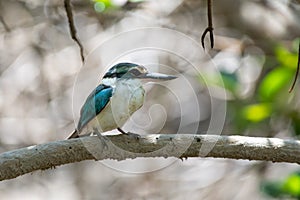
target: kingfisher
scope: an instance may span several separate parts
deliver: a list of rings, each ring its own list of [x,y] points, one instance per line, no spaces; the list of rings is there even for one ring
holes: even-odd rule
[[[134,112],[141,108],[144,102],[144,97],[145,91],[143,87],[144,82],[171,80],[177,78],[176,76],[157,73],[150,73],[143,65],[125,62],[123,63],[119,63],[110,68],[105,74],[102,79],[102,82],[90,93],[80,111],[80,118],[76,128],[67,139],[75,138],[86,135],[90,135],[96,131],[97,133],[101,133],[115,129],[118,129],[121,133],[126,134],[121,128]]]

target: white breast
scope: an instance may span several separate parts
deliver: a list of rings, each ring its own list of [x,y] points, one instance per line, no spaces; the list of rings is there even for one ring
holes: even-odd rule
[[[88,130],[91,131],[95,128],[97,128],[99,132],[104,132],[109,131],[115,129],[119,127],[121,128],[134,112],[138,110],[143,104],[144,100],[144,94],[145,92],[139,80],[122,80],[118,81],[113,94],[110,101],[102,111],[97,116],[97,117],[90,121],[87,126]]]

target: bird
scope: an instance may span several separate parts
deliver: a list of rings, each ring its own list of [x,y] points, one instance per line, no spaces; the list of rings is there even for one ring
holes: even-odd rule
[[[145,91],[142,84],[153,81],[165,81],[177,78],[176,76],[157,73],[151,73],[142,65],[127,62],[123,62],[114,65],[105,73],[100,84],[89,94],[80,110],[80,117],[76,129],[71,133],[67,139],[77,138],[83,136],[91,135],[97,132],[97,134],[117,129],[124,134],[129,134],[122,130],[122,127],[132,114],[142,107],[144,100]]]

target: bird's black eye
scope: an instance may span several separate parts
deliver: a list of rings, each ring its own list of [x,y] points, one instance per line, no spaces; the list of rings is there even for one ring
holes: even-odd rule
[[[134,69],[130,70],[130,73],[134,75],[134,76],[138,76],[142,73],[137,69]]]

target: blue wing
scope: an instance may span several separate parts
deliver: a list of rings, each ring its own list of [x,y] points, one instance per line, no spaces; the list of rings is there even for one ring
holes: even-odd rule
[[[81,109],[80,113],[80,117],[77,129],[80,132],[85,125],[100,113],[107,104],[109,101],[111,97],[113,92],[113,88],[109,86],[102,84],[100,84],[95,88],[87,98],[84,104]]]

